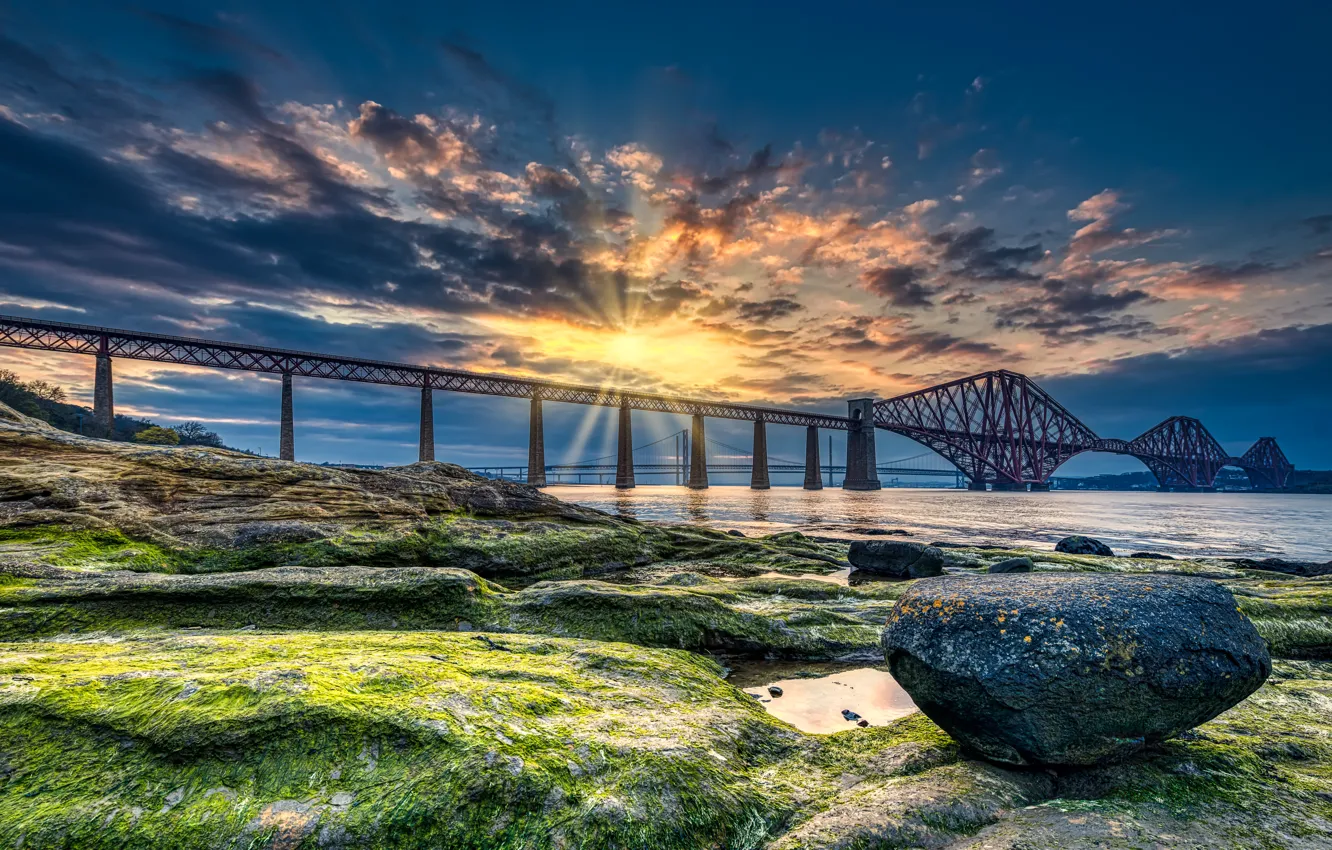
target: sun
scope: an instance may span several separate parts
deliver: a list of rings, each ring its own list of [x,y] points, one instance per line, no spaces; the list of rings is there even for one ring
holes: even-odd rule
[[[624,331],[613,334],[606,340],[605,349],[606,359],[618,365],[633,368],[642,366],[648,352],[647,341],[640,335],[632,331]]]

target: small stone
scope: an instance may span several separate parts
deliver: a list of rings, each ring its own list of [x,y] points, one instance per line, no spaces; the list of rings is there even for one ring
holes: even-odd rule
[[[1130,557],[1136,559],[1172,560],[1175,559],[1171,556],[1153,552],[1145,551],[1133,553]]]
[[[729,536],[744,538],[746,536],[742,531],[735,529],[731,529],[726,532]]]
[[[1104,543],[1096,539],[1079,535],[1063,538],[1056,544],[1055,551],[1068,554],[1108,556],[1113,556],[1113,551]]]
[[[863,718],[854,711],[844,709],[841,713],[845,720],[852,722],[860,721]]]
[[[778,686],[774,685],[767,688],[769,694],[773,697],[781,697],[783,694],[783,689]]]
[[[256,626],[253,624],[247,624],[239,629],[239,631],[252,631],[256,629]]]
[[[864,719],[860,719],[857,723],[857,726],[864,728],[868,727],[870,725],[868,721]]]
[[[750,696],[756,700],[762,701],[761,695],[747,692],[746,693]]]
[[[1028,557],[1023,556],[1003,560],[990,565],[988,572],[992,574],[1017,573],[1030,573],[1034,567],[1033,561]]]

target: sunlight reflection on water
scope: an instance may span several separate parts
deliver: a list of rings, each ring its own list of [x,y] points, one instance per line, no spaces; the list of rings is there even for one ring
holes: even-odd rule
[[[1055,491],[1046,493],[980,493],[943,489],[886,489],[875,492],[855,492],[832,489],[809,491],[789,486],[759,492],[742,486],[718,486],[699,492],[676,486],[646,486],[622,492],[608,486],[565,486],[552,486],[546,491],[558,498],[641,520],[695,523],[758,534],[794,528],[813,534],[842,535],[855,526],[905,529],[918,541],[985,542],[1049,549],[1065,535],[1086,534],[1103,540],[1118,552],[1149,550],[1180,556],[1283,557],[1324,561],[1332,558],[1332,496],[1243,493],[1188,493]]]
[[[727,679],[738,687],[759,698],[768,712],[805,732],[826,733],[856,728],[855,722],[847,720],[841,713],[844,709],[855,712],[874,726],[882,725],[918,710],[910,697],[886,670],[866,667],[838,670],[822,676],[808,677],[799,674],[817,672],[821,665],[811,664],[800,665],[760,662],[738,662]],[[771,697],[767,689],[769,685],[776,685],[784,691],[780,697]],[[835,669],[840,665],[823,665]]]

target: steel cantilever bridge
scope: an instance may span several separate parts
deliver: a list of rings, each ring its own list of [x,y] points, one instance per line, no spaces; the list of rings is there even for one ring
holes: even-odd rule
[[[1149,467],[1163,489],[1211,489],[1222,466],[1244,468],[1256,489],[1287,488],[1294,468],[1271,436],[1260,439],[1240,457],[1229,456],[1199,420],[1175,415],[1132,440],[1102,439],[1028,377],[1000,369],[885,400],[851,399],[846,417],[758,406],[323,354],[14,317],[0,316],[0,346],[95,355],[94,423],[103,435],[110,435],[114,419],[112,359],[119,358],[277,374],[282,375],[281,459],[294,460],[293,377],[312,377],[419,388],[421,395],[420,460],[434,460],[433,390],[439,390],[531,399],[528,483],[545,485],[545,463],[542,401],[619,407],[616,487],[635,486],[631,410],[686,414],[693,417],[686,453],[689,457],[687,484],[695,489],[709,486],[705,417],[743,420],[755,423],[750,486],[768,488],[767,424],[806,427],[805,488],[821,489],[818,428],[848,431],[844,488],[868,490],[880,487],[873,435],[875,427],[906,436],[928,447],[955,465],[975,489],[1048,489],[1050,477],[1061,464],[1081,452],[1098,451],[1132,455]]]

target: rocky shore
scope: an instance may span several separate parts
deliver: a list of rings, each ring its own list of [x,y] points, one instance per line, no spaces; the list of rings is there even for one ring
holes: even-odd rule
[[[866,545],[789,533],[760,538],[623,521],[442,463],[375,471],[312,467],[208,449],[152,448],[85,439],[54,430],[0,406],[0,846],[83,848],[725,848],[729,850],[841,848],[1322,848],[1332,843],[1332,578],[1318,569],[1249,562],[1039,551],[873,541]],[[722,676],[732,657],[889,664],[925,711],[892,723],[812,736],[785,724]],[[968,728],[1030,729],[1051,719],[1101,717],[1110,731],[1097,746],[1075,747],[1056,737],[973,737]],[[808,579],[869,561],[883,578],[854,586]],[[1001,671],[1029,653],[1019,667],[1050,672],[1041,692]],[[1101,705],[1077,688],[1094,679],[1122,689]],[[983,651],[1014,619],[1025,624],[1012,643]],[[1135,737],[1124,732],[1163,714],[1175,718]],[[968,652],[932,655],[949,640]],[[1147,616],[1169,600],[1171,616]]]

